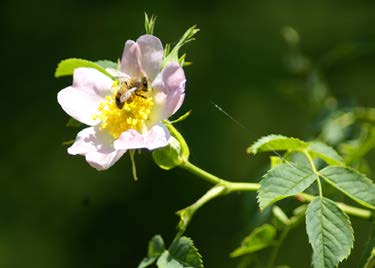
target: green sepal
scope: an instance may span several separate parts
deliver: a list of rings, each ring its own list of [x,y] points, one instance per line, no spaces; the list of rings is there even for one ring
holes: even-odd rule
[[[73,118],[70,118],[66,124],[66,127],[69,127],[78,128],[84,125],[84,124]]]
[[[102,66],[97,63],[90,61],[82,59],[76,58],[71,58],[62,61],[59,63],[55,72],[55,77],[59,77],[64,76],[73,75],[75,69],[78,68],[82,67],[93,68],[97,70],[110,77],[112,77]]]
[[[193,110],[190,110],[175,120],[173,120],[168,123],[173,124],[174,124],[182,121],[188,118],[189,115],[190,117],[190,115],[192,111]]]
[[[151,17],[150,18],[146,12],[145,13],[145,22],[144,27],[145,25],[145,30],[146,34],[148,34],[153,35],[155,24],[157,17],[155,15],[151,15]]]
[[[252,253],[263,249],[273,244],[274,240],[276,236],[276,231],[275,227],[269,224],[264,225],[254,229],[249,236],[248,236],[242,241],[241,246],[233,251],[230,255],[232,258],[241,256],[243,255]]]
[[[180,165],[188,161],[190,153],[188,146],[182,135],[178,131],[170,122],[163,122],[168,129],[172,137],[171,136],[170,142],[167,146],[154,150],[152,155],[154,160],[159,167],[163,169],[168,170]]]
[[[178,42],[173,48],[174,49],[170,50],[170,45],[166,45],[165,53],[162,65],[164,67],[170,62],[178,62],[181,64],[179,60],[179,55],[178,57],[179,49],[182,47],[186,44],[194,40],[195,40],[194,35],[200,31],[196,28],[196,24],[187,30]],[[182,60],[182,64],[185,60],[185,56],[183,56]]]

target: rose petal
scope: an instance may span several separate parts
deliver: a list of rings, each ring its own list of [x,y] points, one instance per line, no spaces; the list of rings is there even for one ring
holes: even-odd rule
[[[68,153],[74,155],[84,155],[87,161],[90,165],[98,170],[103,170],[107,169],[117,162],[120,158],[127,150],[116,150],[113,146],[114,141],[113,137],[95,127],[90,127],[85,129],[84,129],[77,134],[76,140],[72,146],[68,148]]]
[[[103,98],[96,95],[91,92],[91,89],[85,88],[81,88],[67,87],[59,92],[57,98],[59,103],[65,112],[72,117],[81,122],[87,125],[91,126],[96,125],[99,121],[98,119],[96,120],[93,119],[93,115],[98,112],[98,107]]]
[[[97,113],[99,105],[106,95],[110,95],[111,93],[113,81],[108,77],[96,70],[91,68],[78,68],[74,70],[73,79],[73,86],[65,88],[59,92],[57,98],[59,103],[65,112],[77,120],[87,125],[93,126],[99,122],[99,120],[94,120],[93,115]]]
[[[119,138],[115,141],[114,146],[117,149],[125,149],[123,150],[131,149],[146,148],[150,150],[166,146],[169,142],[170,134],[166,127],[162,124],[158,124],[153,126],[150,130],[142,134],[133,129],[130,129],[122,133]]]
[[[184,98],[185,84],[186,80],[185,75],[183,70],[179,64],[175,62],[170,62],[156,78],[152,85],[152,86],[155,91],[155,114],[158,114],[159,120],[167,119],[172,115],[179,109],[183,102]]]
[[[78,88],[83,87],[92,89],[96,95],[104,97],[111,94],[112,88],[113,80],[99,71],[95,69],[91,68],[75,68],[73,75],[73,87]]]
[[[143,70],[151,81],[154,79],[159,72],[161,68],[162,59],[164,53],[162,44],[159,38],[152,35],[143,35],[137,39],[137,43],[139,46],[141,53],[141,65]]]
[[[163,124],[159,123],[160,124],[155,125],[146,133],[144,137],[146,145],[146,147],[150,150],[167,146],[169,142],[170,137],[171,137],[169,132],[168,130]]]
[[[141,55],[141,51],[139,45],[135,42],[131,40],[128,40],[125,44],[125,46],[122,57],[121,62],[121,69],[120,67],[121,72],[125,73],[132,77],[141,77],[142,75]]]

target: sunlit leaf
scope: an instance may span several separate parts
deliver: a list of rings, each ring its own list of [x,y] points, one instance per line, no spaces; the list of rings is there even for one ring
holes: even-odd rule
[[[309,145],[305,142],[296,138],[284,137],[286,136],[278,135],[269,135],[264,137],[263,137],[257,141],[250,147],[247,150],[248,153],[257,154],[255,153],[268,151],[299,150],[306,149]]]
[[[368,178],[364,175],[354,170],[347,167],[335,166],[329,166],[318,172],[326,181],[351,198],[362,205],[370,208],[375,209],[375,184]]]
[[[277,201],[282,199],[302,192],[312,184],[316,179],[317,175],[309,168],[298,165],[291,163],[287,163],[278,165],[265,174],[263,178],[260,182],[261,186],[258,193],[258,200],[260,207],[262,210],[269,205]]]
[[[104,69],[109,68],[117,70],[119,69],[119,64],[117,62],[113,62],[108,60],[99,60],[101,61],[96,61],[95,64],[96,64],[104,68]]]
[[[55,73],[55,77],[59,77],[64,76],[71,75],[73,74],[75,69],[80,67],[84,67],[93,68],[97,70],[110,77],[112,76],[101,66],[96,63],[87,60],[75,58],[71,58],[61,61],[58,65]]]
[[[271,245],[273,242],[276,236],[276,231],[275,227],[269,224],[265,224],[265,225],[259,227],[253,230],[250,235],[245,238],[242,242],[240,247],[234,250],[230,255],[232,257],[236,257],[255,252],[265,248]]]
[[[342,157],[331,147],[323,143],[319,142],[313,142],[309,144],[308,150],[310,154],[314,157],[318,157],[325,161],[327,163],[331,165],[344,165]]]
[[[309,205],[306,214],[306,226],[310,244],[312,245],[313,251],[312,263],[314,268],[334,268],[343,260],[349,256],[354,241],[353,230],[348,216],[341,211],[333,201],[323,197],[316,197]]]

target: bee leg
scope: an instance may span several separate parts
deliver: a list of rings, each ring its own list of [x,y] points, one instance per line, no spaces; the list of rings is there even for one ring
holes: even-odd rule
[[[146,97],[138,93],[135,93],[136,96],[141,97],[145,99],[146,99]]]

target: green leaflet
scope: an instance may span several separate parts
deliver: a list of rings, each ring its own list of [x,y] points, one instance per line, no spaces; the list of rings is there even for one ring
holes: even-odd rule
[[[347,167],[337,166],[329,166],[318,172],[326,181],[351,198],[355,201],[362,205],[370,208],[375,210],[375,184],[368,178],[364,175],[356,171]]]
[[[159,235],[155,235],[150,241],[148,247],[148,252],[147,257],[145,257],[139,265],[138,268],[143,268],[148,267],[156,261],[159,257],[165,250],[164,242],[161,236]]]
[[[59,77],[63,76],[72,75],[74,71],[74,69],[81,67],[85,67],[97,69],[97,70],[110,77],[112,76],[103,68],[103,67],[98,64],[97,63],[82,59],[75,58],[71,58],[61,61],[58,65],[55,73],[55,77]]]
[[[158,268],[203,268],[203,264],[201,256],[198,251],[193,244],[193,242],[190,238],[186,237],[181,237],[178,241],[172,244],[170,248],[163,253],[158,260],[157,263]]]
[[[308,151],[312,157],[318,157],[325,161],[327,163],[331,165],[344,165],[344,163],[342,157],[331,147],[323,143],[319,142],[311,142],[308,147]]]
[[[339,262],[340,262],[349,256],[354,241],[353,230],[348,216],[338,208],[334,202],[324,197],[316,197],[309,205],[306,214],[306,226],[310,244],[312,245],[313,251],[312,263],[315,268],[332,268],[337,266]]]
[[[260,182],[261,186],[259,190],[257,198],[261,209],[262,210],[269,205],[277,201],[282,199],[302,192],[312,184],[316,180],[317,176],[311,169],[292,163],[287,163],[285,164],[280,164],[276,166],[265,174]]]
[[[273,242],[276,236],[276,231],[275,227],[269,224],[265,224],[265,225],[259,227],[253,230],[249,236],[248,236],[242,241],[241,246],[234,250],[230,255],[232,257],[237,257],[255,252],[265,248],[271,245]]]
[[[105,69],[108,68],[114,69],[117,70],[119,69],[119,63],[110,61],[108,60],[99,60],[101,61],[97,61],[94,63],[100,66]]]
[[[259,139],[259,140],[255,142],[252,146],[247,149],[248,154],[255,154],[259,152],[271,151],[296,150],[302,150],[307,148],[308,144],[305,142],[296,138],[293,138],[287,137],[280,135],[269,135]]]

